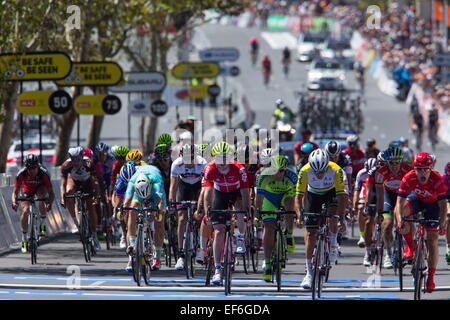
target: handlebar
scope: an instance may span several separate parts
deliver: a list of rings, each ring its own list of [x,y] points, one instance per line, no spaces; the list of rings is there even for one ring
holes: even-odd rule
[[[68,194],[64,195],[64,198],[77,198],[84,199],[89,198],[94,196],[93,194],[80,192],[76,192],[73,194]]]
[[[429,219],[421,218],[402,218],[402,222],[410,222],[422,224],[429,223],[439,223],[440,225],[440,220]]]
[[[160,210],[158,209],[151,208],[149,207],[145,208],[135,207],[122,207],[122,210],[126,210],[139,211],[137,212],[142,211],[153,212],[157,212]]]
[[[45,201],[45,202],[49,200],[49,198],[40,198],[36,199],[23,197],[20,197],[16,198],[16,201],[21,202],[26,202],[24,201],[30,202]]]
[[[293,211],[278,210],[274,211],[259,211],[260,214],[270,214],[268,215],[273,214],[280,215],[293,214],[297,214],[295,213],[297,212]]]
[[[209,210],[209,214],[247,214],[247,211],[243,210]]]
[[[303,215],[312,216],[310,217],[325,218],[331,218],[340,219],[340,216],[336,215],[331,215],[320,213],[304,212]]]

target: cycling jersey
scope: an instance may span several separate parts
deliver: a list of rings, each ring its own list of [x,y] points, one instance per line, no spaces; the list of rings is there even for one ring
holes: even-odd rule
[[[364,200],[366,196],[367,192],[366,184],[365,183],[368,173],[366,169],[364,168],[358,172],[355,183],[355,191],[361,191],[359,196],[360,200]]]
[[[362,169],[363,169],[365,161],[366,161],[366,156],[363,150],[364,149],[358,148],[353,154],[352,151],[348,148],[342,151],[343,153],[348,155],[350,158],[352,162],[352,166],[353,172],[354,175]]]
[[[101,180],[99,181],[104,181],[106,189],[109,186],[110,182],[110,178],[112,171],[112,167],[115,161],[115,157],[107,153],[107,157],[104,163],[100,162],[95,156],[94,159],[94,167],[96,172],[96,176]]]
[[[166,194],[164,190],[163,179],[159,170],[159,169],[154,166],[150,165],[145,165],[138,167],[135,173],[131,178],[127,186],[126,196],[133,196],[133,201],[138,201],[142,203],[145,200],[135,194],[135,189],[134,185],[137,179],[140,175],[144,175],[148,180],[151,185],[151,197],[153,208],[155,205],[155,198],[161,198],[163,201],[163,206],[166,207]]]
[[[67,178],[70,174],[70,177],[76,182],[84,182],[88,181],[91,177],[95,175],[94,166],[92,160],[88,159],[83,159],[81,167],[77,169],[74,167],[74,163],[68,158],[61,166],[61,171],[62,177]]]
[[[436,171],[432,170],[429,178],[426,184],[422,184],[420,183],[415,170],[412,170],[405,175],[402,180],[398,191],[398,195],[405,198],[411,193],[415,193],[420,201],[424,203],[432,203],[446,198],[447,189],[444,183],[440,174]]]
[[[22,191],[27,194],[31,196],[35,194],[37,190],[40,186],[44,186],[48,188],[52,187],[50,180],[49,173],[44,167],[40,166],[36,175],[37,176],[31,176],[26,168],[21,169],[16,176],[16,181],[14,186],[19,188],[23,185]]]
[[[206,160],[200,156],[196,156],[193,168],[188,168],[183,162],[183,158],[181,157],[177,158],[172,164],[171,169],[171,177],[179,177],[184,183],[191,184],[195,184],[201,181],[204,168],[207,164]]]
[[[215,160],[206,166],[204,170],[203,187],[210,187],[214,186],[215,190],[226,193],[232,192],[240,189],[244,189],[248,188],[248,180],[247,173],[243,165],[236,161],[234,161],[228,165],[229,170],[225,175],[221,174],[216,165]]]
[[[345,193],[344,174],[342,169],[335,163],[330,161],[327,169],[322,179],[318,179],[316,173],[312,169],[309,163],[303,167],[300,171],[298,176],[298,180],[296,188],[296,193],[303,196],[307,188],[307,192],[321,195],[322,194],[326,194],[329,190],[335,189],[336,195],[342,195]]]
[[[114,185],[116,181],[121,169],[123,165],[117,160],[113,163],[113,165],[112,166],[110,180],[110,182],[113,186]]]
[[[342,168],[345,173],[345,174],[350,175],[353,173],[352,161],[349,155],[341,152],[339,155],[338,161],[336,163]]]
[[[247,169],[247,173],[249,189],[255,187],[256,181],[256,175],[260,168],[262,168],[262,165],[260,164],[253,164],[249,166],[249,169]]]
[[[442,175],[442,180],[447,189],[447,199],[450,203],[450,176],[446,174]]]
[[[261,173],[258,180],[258,183],[256,187],[256,193],[264,196],[262,207],[262,211],[269,211],[278,210],[284,199],[288,197],[294,197],[296,192],[297,176],[293,170],[286,169],[283,179],[279,181],[275,179],[272,168],[265,168]]]
[[[170,178],[171,166],[171,162],[167,169],[165,169],[155,160],[148,165],[150,165],[155,167],[159,170],[161,175],[163,179],[164,185],[164,189],[166,194],[169,194],[170,186]]]
[[[120,176],[119,177],[115,184],[115,193],[117,197],[122,198],[124,197],[127,189],[128,183],[127,181]]]
[[[375,184],[382,184],[385,189],[393,193],[397,193],[402,179],[408,172],[412,170],[412,166],[406,163],[401,163],[401,166],[397,174],[395,175],[390,171],[388,165],[385,165],[378,170],[375,175]]]

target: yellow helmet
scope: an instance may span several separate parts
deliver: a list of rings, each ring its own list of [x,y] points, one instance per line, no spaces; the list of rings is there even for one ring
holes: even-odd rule
[[[142,156],[142,154],[140,150],[136,149],[133,149],[129,151],[126,156],[126,161],[132,161],[136,162],[141,160]]]

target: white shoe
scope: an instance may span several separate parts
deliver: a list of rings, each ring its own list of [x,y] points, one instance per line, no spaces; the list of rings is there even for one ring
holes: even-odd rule
[[[200,264],[203,264],[204,263],[204,259],[205,253],[204,255],[204,250],[200,249],[199,250],[197,253],[196,258],[196,262]]]
[[[244,237],[240,237],[238,236],[236,240],[236,254],[244,254],[246,252],[245,239]]]
[[[75,226],[71,229],[71,233],[74,234],[75,234],[79,232],[78,228]]]
[[[338,252],[338,247],[336,246],[331,246],[330,251],[329,257],[330,261],[330,264],[334,264],[338,258],[339,250]]]
[[[181,256],[179,259],[178,257],[178,260],[175,266],[175,269],[180,271],[184,270],[184,260]]]
[[[216,269],[215,273],[212,279],[212,283],[215,285],[222,285],[222,277],[220,269]]]
[[[132,262],[131,258],[130,258],[127,265],[125,269],[128,273],[131,273],[133,269],[132,266]]]
[[[101,246],[99,241],[96,235],[93,236],[94,247],[96,251],[100,251],[101,250]]]
[[[364,256],[363,263],[364,266],[366,267],[370,267],[371,265],[371,264],[368,253],[366,252]]]
[[[312,283],[312,276],[310,274],[306,274],[306,275],[301,284],[301,287],[305,289],[311,289]]]
[[[392,261],[391,263],[391,258],[390,256],[386,254],[384,259],[383,268],[388,269],[389,269],[393,268]]]
[[[365,241],[363,237],[361,235],[360,238],[357,244],[360,248],[364,248],[365,246]]]
[[[123,235],[120,240],[120,248],[122,249],[127,247],[126,240],[126,239]]]

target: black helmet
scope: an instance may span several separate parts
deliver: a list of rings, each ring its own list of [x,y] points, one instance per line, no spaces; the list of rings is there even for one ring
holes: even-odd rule
[[[368,139],[367,140],[366,145],[369,146],[376,144],[376,140],[374,138],[370,138]]]
[[[39,161],[38,157],[34,154],[29,154],[25,156],[24,163],[27,168],[31,167],[35,167],[38,166],[39,162]]]
[[[328,154],[330,156],[334,156],[339,155],[340,151],[340,145],[338,141],[330,140],[325,146],[325,150]]]

